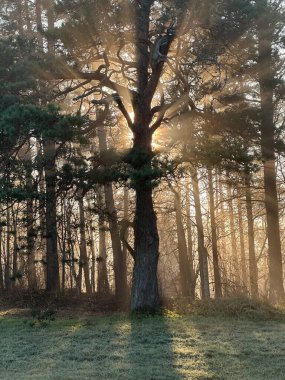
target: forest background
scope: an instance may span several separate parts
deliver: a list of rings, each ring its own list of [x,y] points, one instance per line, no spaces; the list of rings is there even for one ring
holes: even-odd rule
[[[64,294],[68,297],[94,296],[120,306],[130,304],[133,311],[157,311],[163,302],[180,299],[188,302],[239,295],[270,300],[274,304],[284,304],[284,159],[284,2],[260,0],[195,1],[113,0],[56,1],[50,0],[1,1],[0,80],[0,206],[1,216],[0,239],[0,294]]]

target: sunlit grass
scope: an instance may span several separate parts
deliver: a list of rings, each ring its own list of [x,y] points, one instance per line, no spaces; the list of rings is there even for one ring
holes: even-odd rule
[[[29,319],[21,318],[0,318],[0,336],[1,340],[0,357],[0,367],[1,379],[120,379],[128,380],[197,379],[284,379],[285,367],[285,324],[280,322],[262,321],[256,322],[244,320],[217,318],[193,317],[180,317],[174,314],[162,317],[130,318],[123,316],[98,317],[97,316],[71,320],[57,320],[44,327],[29,325]]]

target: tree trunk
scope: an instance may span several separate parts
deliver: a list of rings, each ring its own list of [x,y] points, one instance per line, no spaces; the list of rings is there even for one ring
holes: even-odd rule
[[[187,253],[187,246],[184,228],[183,224],[183,220],[179,190],[178,188],[176,189],[170,188],[174,194],[174,204],[176,220],[176,225],[178,245],[179,268],[180,274],[181,285],[182,297],[190,297],[191,293],[191,280],[190,265]]]
[[[29,8],[29,0],[25,0],[24,3],[24,9],[23,15],[25,20],[26,26],[26,30],[28,38],[32,38],[33,36],[32,26],[31,21],[31,12]]]
[[[137,93],[132,102],[134,113],[134,122],[132,128],[134,136],[134,141],[132,153],[132,165],[135,173],[139,174],[138,178],[134,178],[134,187],[136,191],[136,202],[134,226],[134,264],[131,303],[131,309],[134,311],[142,311],[146,310],[154,312],[159,309],[160,305],[157,275],[157,270],[159,254],[159,241],[156,217],[153,206],[152,191],[152,182],[147,173],[151,173],[152,147],[152,133],[150,126],[152,118],[151,109],[151,102],[161,74],[163,63],[157,66],[156,70],[153,69],[149,80],[150,57],[149,44],[150,13],[153,0],[144,0],[141,5],[135,8],[135,33],[137,72]]]
[[[55,162],[56,152],[56,148],[55,141],[45,138],[43,142],[43,150],[45,167],[46,197],[46,213],[45,217],[46,227],[46,258],[47,266],[46,270],[47,278],[47,283],[46,285],[47,291],[56,292],[60,290],[59,267],[58,257],[57,236],[57,210],[56,181],[56,166]],[[52,31],[54,27],[54,0],[49,0],[46,2],[47,12],[48,31]],[[48,36],[48,52],[52,54],[54,53],[54,43],[52,37]]]
[[[44,168],[42,167],[39,171],[39,175],[38,186],[40,194],[40,198],[38,202],[39,213],[40,233],[40,248],[42,255],[43,270],[44,282],[46,288],[47,281],[46,258],[46,250],[47,252],[46,243],[46,200],[45,202],[46,196],[45,181]],[[42,145],[38,144],[39,148],[38,153],[40,156],[41,161],[44,162],[44,155],[42,149]]]
[[[240,275],[238,258],[237,245],[235,226],[235,218],[233,208],[232,192],[232,188],[228,183],[227,189],[228,205],[229,209],[230,231],[231,242],[232,264],[232,277],[234,281],[234,287],[239,286],[240,286]]]
[[[115,291],[117,299],[122,301],[126,300],[127,294],[127,281],[126,260],[126,256],[123,251],[121,245],[120,234],[118,224],[117,211],[116,211],[113,193],[112,184],[108,183],[104,185],[105,199],[109,225],[111,237],[114,260]],[[107,143],[106,134],[104,126],[98,127],[99,147],[101,152],[107,151]]]
[[[27,248],[28,252],[27,265],[28,271],[27,275],[28,279],[28,287],[30,291],[32,291],[36,290],[37,286],[36,270],[35,261],[35,234],[33,212],[33,202],[30,198],[27,202]]]
[[[123,216],[124,220],[129,220],[129,190],[126,186],[124,189],[124,205],[123,203],[124,211]],[[127,262],[128,256],[128,249],[126,245],[124,243],[123,246],[123,254],[126,258],[126,268],[128,268],[128,260]],[[129,236],[129,232],[128,227],[125,232],[124,237],[125,241],[128,241]],[[128,282],[127,281],[128,290],[127,288],[128,293],[128,297],[130,294],[130,290]],[[128,278],[127,279],[128,281]]]
[[[250,288],[251,296],[255,297],[258,296],[258,272],[255,251],[254,230],[254,226],[252,206],[252,199],[250,185],[250,174],[246,172],[245,177],[246,203],[247,218],[248,226],[248,238],[249,260],[249,276]]]
[[[189,178],[186,178],[186,195],[185,199],[186,205],[186,214],[187,242],[187,252],[189,264],[190,280],[190,300],[193,301],[195,300],[196,277],[194,267],[193,243],[192,232],[192,226],[190,210],[191,205],[190,202],[190,189]]]
[[[237,204],[238,218],[239,234],[240,240],[240,244],[241,264],[241,274],[242,286],[245,292],[247,289],[247,269],[245,253],[244,231],[243,212],[241,200],[241,193],[239,188],[238,191]]]
[[[194,197],[195,211],[195,216],[197,228],[198,238],[198,248],[199,262],[199,266],[201,285],[201,291],[202,299],[206,299],[210,298],[209,280],[208,271],[208,253],[204,241],[204,236],[202,216],[201,207],[199,187],[198,180],[197,169],[193,167],[191,170],[191,177]]]
[[[71,225],[70,226],[72,213],[70,205],[69,206],[68,204],[66,213],[67,215],[66,223],[67,237],[67,244],[69,256],[70,270],[69,272],[70,276],[70,287],[72,291],[74,288],[74,284],[73,279],[77,280],[76,279],[75,267],[74,263],[75,264],[74,258],[75,260],[74,253],[73,242],[72,238]]]
[[[154,312],[160,307],[157,276],[157,271],[159,252],[159,241],[156,218],[153,206],[152,191],[152,187],[146,188],[136,189],[136,208],[134,224],[135,244],[134,242],[135,257],[131,304],[133,311],[149,311]]]
[[[56,174],[55,157],[56,153],[55,142],[51,140],[45,140],[43,143],[43,148],[45,164],[46,197],[46,213],[45,217],[46,241],[46,263],[47,283],[46,285],[47,291],[54,292],[59,291],[59,264],[58,259],[57,236],[57,220],[56,209],[57,205],[56,186]]]
[[[3,247],[2,243],[2,239],[3,229],[2,225],[0,225],[0,290],[4,290],[4,279],[3,266],[2,260],[3,252],[2,247]]]
[[[34,291],[37,287],[36,269],[35,262],[35,247],[36,231],[34,227],[35,223],[34,212],[34,203],[31,197],[27,201],[26,207],[27,223],[27,255],[28,253],[27,260],[27,266],[28,288],[30,291]],[[27,189],[29,193],[34,190],[32,174],[32,160],[30,146],[27,153],[27,164],[28,166],[26,172],[26,183]]]
[[[274,145],[274,133],[275,129],[274,122],[274,105],[273,101],[275,73],[274,72],[274,67],[272,47],[274,39],[274,30],[268,16],[268,4],[266,0],[261,0],[258,5],[263,16],[257,21],[258,31],[259,56],[258,63],[261,105],[261,146],[264,165],[264,176],[265,204],[268,235],[269,278],[269,294],[270,300],[274,303],[280,303],[284,304],[285,300],[283,280],[282,259],[279,218],[278,202]]]
[[[96,258],[94,242],[94,233],[93,235],[94,230],[92,216],[89,212],[89,237],[91,252],[91,262],[92,260],[91,267],[91,287],[92,293],[95,293],[95,268]],[[88,205],[89,211],[91,208],[90,201],[88,199]]]
[[[142,311],[146,310],[155,312],[160,306],[157,275],[157,270],[159,255],[159,240],[156,216],[154,211],[152,194],[153,184],[152,174],[153,170],[152,163],[153,154],[152,149],[152,135],[159,126],[162,119],[158,116],[152,127],[153,112],[151,111],[152,101],[161,76],[165,60],[159,60],[150,66],[151,57],[150,52],[150,13],[154,0],[143,0],[135,9],[134,17],[135,23],[136,67],[136,93],[131,100],[134,112],[134,122],[127,120],[134,136],[133,149],[130,156],[134,175],[132,180],[136,193],[136,204],[134,226],[134,265],[131,304],[132,311]],[[166,57],[175,34],[163,46],[159,53]]]
[[[5,286],[6,290],[9,290],[11,286],[10,271],[10,254],[11,230],[11,225],[10,210],[10,206],[7,201],[6,221],[7,224],[6,229],[6,253],[5,272]]]
[[[18,240],[17,221],[17,217],[18,209],[17,211],[12,208],[13,218],[13,264],[12,268],[13,286],[17,285],[16,284],[17,278],[16,276],[18,272]]]
[[[97,192],[98,205],[99,211],[99,217],[98,215],[99,221],[99,256],[97,259],[98,262],[97,267],[98,268],[97,289],[98,293],[108,295],[110,291],[107,268],[107,258],[106,241],[106,237],[104,213],[104,204],[102,194],[102,190],[100,187]]]
[[[223,294],[227,297],[229,293],[228,276],[228,270],[227,263],[229,262],[228,258],[228,254],[227,245],[225,241],[226,235],[227,237],[226,230],[225,220],[226,220],[225,214],[224,203],[225,201],[224,196],[223,181],[221,173],[219,173],[216,181],[218,186],[217,187],[219,195],[216,196],[219,201],[219,206],[220,204],[219,211],[219,237],[220,235],[219,244],[219,251],[221,255],[220,265],[221,271]]]
[[[0,290],[3,291],[4,287],[4,278],[2,262],[3,251],[2,250],[2,237],[3,229],[1,224],[0,229]]]
[[[79,264],[83,269],[85,282],[86,290],[87,294],[91,294],[92,292],[90,280],[89,269],[89,264],[87,255],[86,234],[85,222],[84,203],[84,199],[81,191],[80,193],[78,203],[79,203],[80,225],[80,257]]]
[[[39,49],[42,50],[43,50],[43,35],[42,14],[42,0],[36,0],[35,5],[36,16],[37,32],[37,40],[39,45]]]
[[[213,181],[212,171],[210,168],[208,171],[209,188],[210,208],[211,231],[212,243],[213,265],[214,272],[215,290],[215,297],[218,298],[222,296],[221,278],[220,276],[219,259],[217,239],[217,232],[215,212],[214,196]]]
[[[61,208],[62,218],[61,227],[61,231],[62,245],[61,249],[62,257],[61,263],[62,261],[61,268],[61,292],[63,293],[65,292],[66,284],[66,263],[67,257],[66,253],[67,249],[67,229],[66,231],[67,222],[66,224],[67,218],[67,210],[66,206],[65,199],[62,199]]]

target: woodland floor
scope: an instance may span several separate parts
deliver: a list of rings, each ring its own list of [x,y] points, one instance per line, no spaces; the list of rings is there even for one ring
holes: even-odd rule
[[[204,379],[253,379],[280,380],[285,378],[285,323],[276,321],[253,321],[241,319],[194,316],[182,316],[130,317],[118,314],[110,315],[77,315],[71,319],[72,313],[59,316],[45,326],[38,322],[34,323],[31,317],[14,311],[2,312],[0,319],[0,379],[51,379],[65,380],[72,379],[129,380]]]

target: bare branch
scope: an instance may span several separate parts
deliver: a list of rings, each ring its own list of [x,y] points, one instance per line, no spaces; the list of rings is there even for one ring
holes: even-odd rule
[[[121,228],[120,229],[120,238],[124,246],[126,247],[133,258],[135,261],[135,252],[133,248],[131,247],[126,238],[126,234],[129,227],[133,227],[133,223],[126,219],[122,219],[124,220],[120,221]]]
[[[116,102],[118,106],[118,107],[125,118],[127,122],[128,126],[133,133],[134,131],[134,125],[120,97],[118,94],[114,94],[113,97]]]

